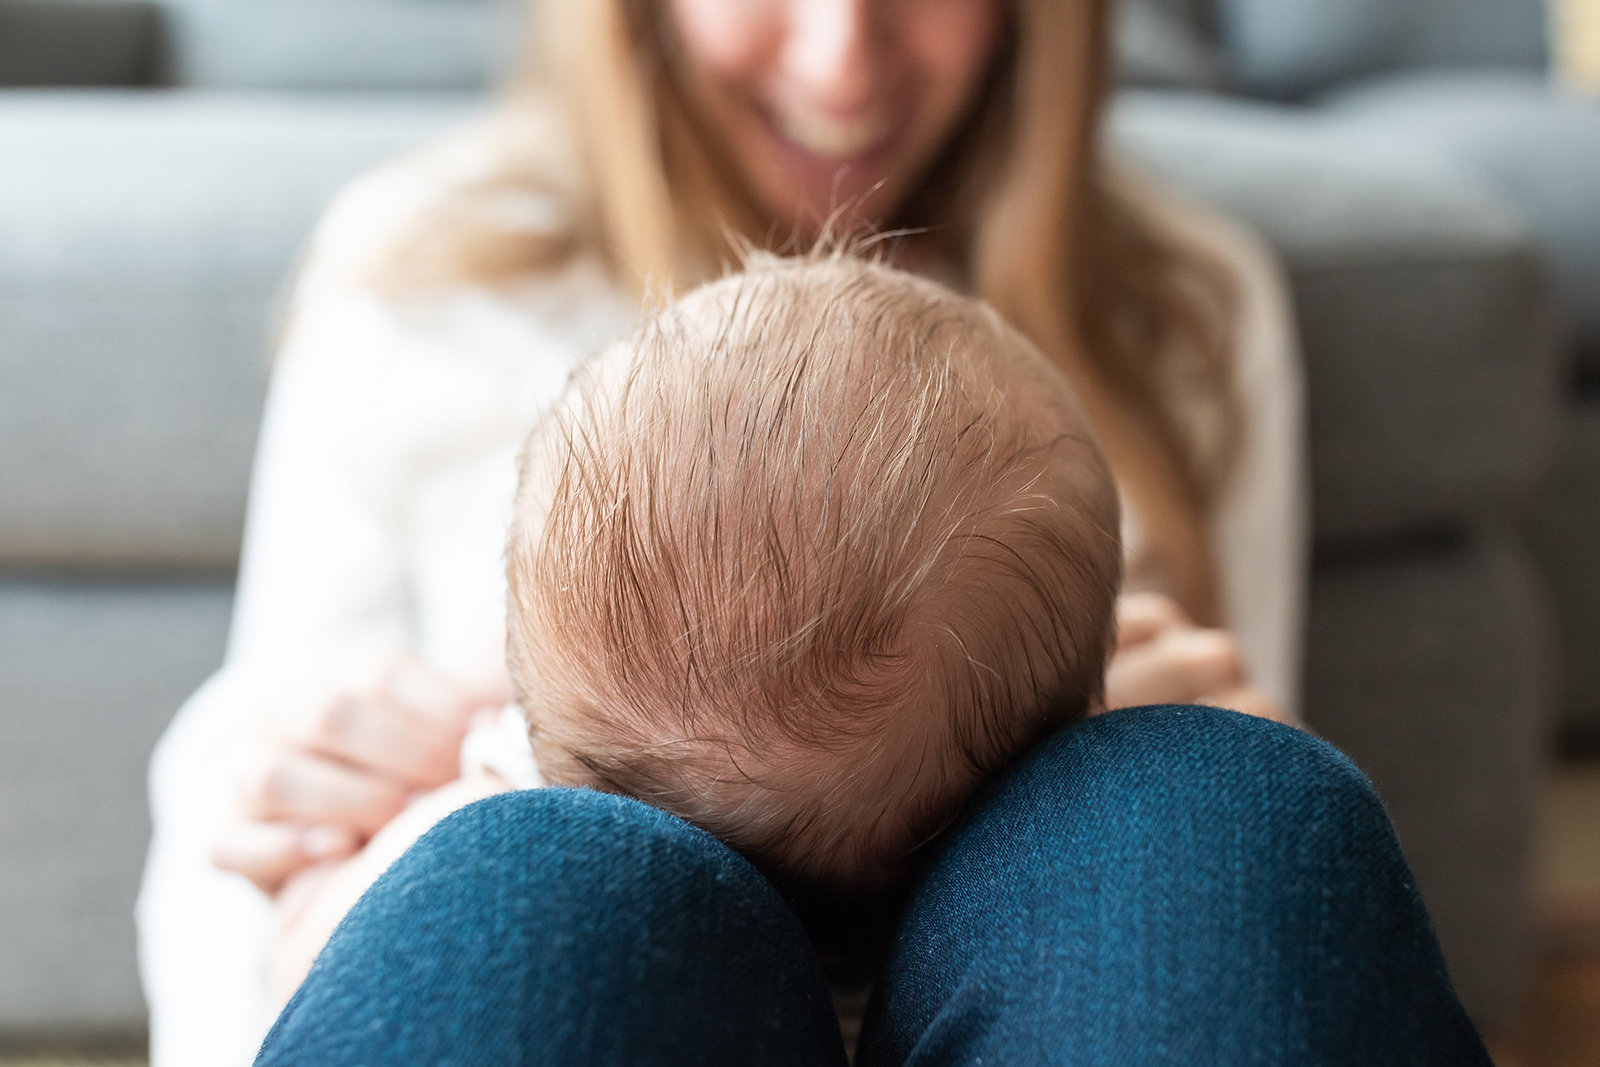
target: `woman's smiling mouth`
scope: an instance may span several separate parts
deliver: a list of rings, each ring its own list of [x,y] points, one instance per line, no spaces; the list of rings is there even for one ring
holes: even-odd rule
[[[879,110],[857,118],[842,120],[825,116],[798,112],[779,112],[773,115],[772,124],[778,133],[797,147],[820,159],[844,163],[872,153],[886,142],[893,131],[893,124],[886,111]]]

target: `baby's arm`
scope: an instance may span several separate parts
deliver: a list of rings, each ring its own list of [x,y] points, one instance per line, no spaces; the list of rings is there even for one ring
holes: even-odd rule
[[[310,866],[289,880],[277,898],[275,906],[277,929],[267,961],[267,989],[276,1004],[283,1005],[296,990],[339,922],[373,882],[424,834],[447,815],[479,799],[509,790],[510,786],[491,771],[478,771],[420,796],[378,832],[359,853],[346,859]]]

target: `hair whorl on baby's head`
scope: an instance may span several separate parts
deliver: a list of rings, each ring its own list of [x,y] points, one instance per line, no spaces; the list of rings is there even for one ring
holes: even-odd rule
[[[898,881],[918,847],[1013,756],[1054,728],[1083,715],[1100,693],[1120,570],[1116,492],[1063,378],[985,306],[910,275],[839,254],[797,261],[758,258],[743,272],[690,294],[579,371],[565,400],[530,438],[509,549],[511,668],[546,778],[635,795],[694,821],[743,851],[783,886],[832,894],[874,893]]]

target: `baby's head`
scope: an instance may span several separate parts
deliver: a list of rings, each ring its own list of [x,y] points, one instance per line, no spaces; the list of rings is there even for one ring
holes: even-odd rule
[[[541,771],[552,784],[584,785],[638,797],[698,824],[739,849],[789,892],[836,899],[879,894],[902,880],[918,847],[939,831],[979,787],[1036,739],[1084,715],[1101,690],[1120,569],[1117,496],[1065,377],[986,306],[890,268],[839,257],[799,262],[770,259],[688,295],[578,371],[566,398],[529,439],[509,549],[509,661]]]

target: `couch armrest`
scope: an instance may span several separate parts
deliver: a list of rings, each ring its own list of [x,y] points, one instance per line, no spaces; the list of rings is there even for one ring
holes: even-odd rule
[[[157,5],[149,0],[0,0],[0,86],[141,86],[153,83],[161,16]]]
[[[1140,92],[1122,98],[1113,127],[1120,145],[1181,192],[1215,207],[1259,232],[1285,263],[1298,318],[1306,372],[1316,535],[1320,545],[1463,528],[1501,512],[1525,510],[1552,455],[1559,396],[1552,298],[1539,245],[1516,214],[1497,197],[1432,159],[1331,124],[1304,111],[1195,94]]]

